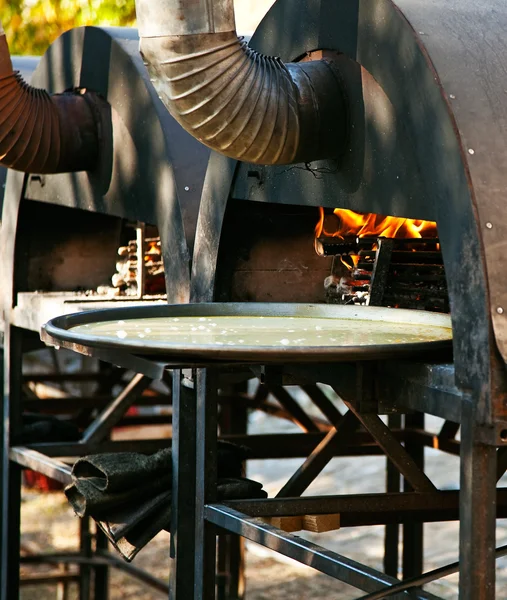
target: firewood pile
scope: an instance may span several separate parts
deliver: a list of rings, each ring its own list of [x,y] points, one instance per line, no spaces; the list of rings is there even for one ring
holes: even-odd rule
[[[131,295],[157,295],[165,293],[164,267],[162,258],[160,237],[152,237],[140,238],[144,248],[142,253],[139,252],[139,239],[129,241],[127,245],[119,247],[118,252],[119,257],[116,266],[117,271],[112,277],[112,286],[122,294]],[[140,263],[144,273],[139,273]]]

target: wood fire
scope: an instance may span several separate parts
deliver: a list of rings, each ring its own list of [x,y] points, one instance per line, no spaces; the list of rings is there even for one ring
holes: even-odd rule
[[[325,237],[336,237],[342,239],[350,237],[363,237],[410,238],[438,238],[436,222],[431,221],[418,220],[389,216],[385,216],[372,213],[360,213],[345,209],[334,209],[333,214],[327,214],[322,207],[319,208],[320,217],[315,229],[316,238]]]

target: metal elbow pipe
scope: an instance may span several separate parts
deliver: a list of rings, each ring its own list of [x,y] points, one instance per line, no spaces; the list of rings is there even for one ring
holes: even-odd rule
[[[279,58],[260,55],[239,38],[235,31],[233,0],[197,0],[193,2],[182,0],[136,0],[141,52],[160,97],[174,118],[193,136],[212,149],[237,160],[264,165],[291,164],[329,158],[339,158],[344,151],[347,138],[347,114],[344,87],[339,72],[332,62],[326,60],[284,64]]]
[[[96,97],[89,92],[81,93],[77,92],[49,95],[46,91],[34,88],[26,83],[18,72],[14,72],[4,31],[0,24],[0,165],[21,171],[42,174],[88,170],[92,169],[97,161],[99,142],[98,127],[93,108]]]

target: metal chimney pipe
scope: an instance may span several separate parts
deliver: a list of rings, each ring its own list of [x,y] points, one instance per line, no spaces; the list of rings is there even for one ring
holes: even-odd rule
[[[347,106],[343,83],[338,68],[329,60],[284,64],[279,58],[263,56],[250,48],[236,35],[233,0],[135,0],[141,52],[160,97],[174,118],[190,133],[207,146],[227,156],[247,162],[270,165],[299,163],[328,158],[338,158],[343,153],[347,139]]]
[[[98,100],[96,96],[88,92],[77,92],[49,95],[46,91],[34,88],[25,83],[18,72],[14,73],[4,30],[0,24],[0,165],[21,171],[41,174],[89,170],[94,167],[97,160],[99,145],[98,124],[94,114],[93,106]]]

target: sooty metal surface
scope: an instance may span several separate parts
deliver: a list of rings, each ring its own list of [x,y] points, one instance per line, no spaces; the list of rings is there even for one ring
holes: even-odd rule
[[[17,290],[10,288],[15,276],[13,262],[21,267],[23,259],[15,253],[15,241],[19,225],[19,210],[25,201],[85,211],[159,226],[169,300],[181,302],[189,299],[189,261],[194,235],[201,189],[209,151],[183,131],[167,112],[156,94],[138,52],[138,35],[134,29],[84,27],[68,31],[52,44],[40,61],[32,79],[32,84],[54,93],[78,87],[93,90],[107,101],[109,107],[108,126],[103,128],[97,167],[87,172],[48,175],[8,173],[4,199],[0,253],[3,258],[0,268],[2,281],[7,282],[2,291],[2,301],[10,308]]]
[[[267,203],[348,208],[357,211],[437,221],[444,261],[453,323],[456,378],[459,388],[480,391],[477,409],[480,422],[487,423],[507,415],[506,384],[503,378],[507,324],[507,292],[501,275],[506,205],[498,198],[505,186],[507,99],[504,90],[506,55],[505,33],[507,16],[501,0],[461,1],[423,3],[416,0],[335,2],[328,0],[306,3],[295,0],[278,0],[252,37],[251,46],[262,53],[279,55],[286,62],[323,48],[342,53],[339,64],[346,83],[353,133],[346,159],[340,164],[323,162],[286,168],[241,164],[215,154],[211,156],[202,198],[200,223],[194,252],[192,294],[195,299],[212,299],[224,212],[228,203],[246,200]]]

